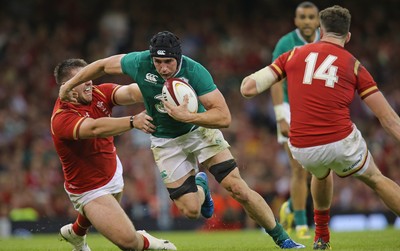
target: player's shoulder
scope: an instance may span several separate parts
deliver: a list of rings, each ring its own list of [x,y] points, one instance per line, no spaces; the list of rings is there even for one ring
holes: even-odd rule
[[[281,37],[278,42],[277,45],[285,45],[293,43],[293,40],[297,38],[297,35],[296,30],[292,30]]]
[[[149,50],[144,50],[146,51],[137,51],[131,52],[126,54],[122,57],[121,62],[122,65],[126,64],[139,63],[147,62],[151,61],[150,52]]]
[[[182,64],[181,66],[182,70],[189,72],[196,73],[202,72],[203,71],[207,71],[205,67],[199,62],[198,62],[191,58],[183,55],[182,58]]]

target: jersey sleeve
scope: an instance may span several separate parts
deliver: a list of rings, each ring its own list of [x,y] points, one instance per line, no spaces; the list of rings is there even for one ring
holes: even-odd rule
[[[105,99],[106,99],[109,106],[111,108],[117,104],[114,97],[115,92],[122,86],[114,83],[104,83],[102,84],[97,86],[98,91],[103,95],[104,95]],[[96,92],[96,89],[95,90]]]
[[[121,67],[124,74],[128,75],[134,79],[136,78],[138,72],[139,64],[141,56],[141,52],[132,52],[130,53],[125,55],[121,60]]]
[[[357,91],[361,99],[364,99],[370,95],[379,91],[377,84],[374,80],[370,73],[366,70],[366,68],[357,61],[356,66],[359,66],[355,70],[356,75],[357,79]]]
[[[294,53],[295,49],[292,50],[287,52],[286,52],[279,56],[270,66],[270,67],[275,73],[278,77],[278,81],[286,77],[285,67],[286,63]]]
[[[61,110],[56,111],[51,120],[51,127],[53,135],[57,136],[61,139],[70,140],[79,140],[79,134],[78,136],[79,129],[82,123],[86,118],[82,116],[77,112],[72,110],[63,110],[59,109]]]
[[[195,68],[195,74],[192,74],[196,77],[192,80],[196,80],[190,82],[193,88],[196,92],[198,96],[201,96],[208,93],[213,91],[217,88],[211,75],[207,69],[203,66],[201,64],[197,64]]]

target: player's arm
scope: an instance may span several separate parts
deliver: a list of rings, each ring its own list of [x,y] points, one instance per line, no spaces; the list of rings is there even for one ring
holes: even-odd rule
[[[400,119],[396,112],[394,111],[381,92],[377,92],[370,95],[363,100],[370,109],[379,120],[382,126],[388,133],[399,141],[400,141]]]
[[[287,121],[285,120],[283,102],[284,91],[283,90],[283,84],[284,80],[280,80],[275,84],[271,86],[271,92],[272,102],[274,106],[275,116],[276,120],[279,125],[280,131],[285,137],[288,137],[289,131],[289,125]]]
[[[66,101],[75,101],[70,94],[73,88],[87,81],[96,79],[106,74],[122,74],[121,59],[126,54],[121,54],[98,60],[88,65],[81,70],[73,77],[63,84],[60,88],[59,95],[61,100]]]
[[[129,105],[140,102],[143,102],[143,97],[138,85],[136,83],[132,83],[132,84],[122,86],[115,92],[114,97],[116,104],[121,105]]]
[[[188,101],[188,97],[186,96],[182,105],[178,106],[173,105],[165,101],[163,101],[164,106],[169,115],[176,120],[179,121],[193,124],[209,128],[225,128],[229,126],[231,121],[231,115],[228,107],[226,103],[225,99],[219,90],[215,88],[215,90],[203,95],[198,97],[200,101],[206,109],[206,112],[200,113],[190,113],[187,108]]]
[[[155,126],[151,123],[152,119],[151,117],[147,115],[146,111],[142,111],[142,112],[134,116],[129,116],[116,118],[110,117],[104,117],[95,119],[91,118],[86,118],[82,123],[79,128],[78,135],[80,139],[100,138],[119,135],[125,132],[134,128],[142,131],[146,133],[153,133],[155,130]]]
[[[79,128],[78,135],[80,139],[98,138],[102,138],[111,136],[115,136],[132,129],[130,122],[130,116],[125,117],[116,118],[108,117],[104,117],[95,119],[91,118],[86,118],[84,120]]]
[[[275,72],[269,67],[271,66],[268,66],[244,78],[241,85],[240,90],[243,97],[247,98],[251,98],[261,93],[270,88],[273,84],[277,83],[279,79]]]

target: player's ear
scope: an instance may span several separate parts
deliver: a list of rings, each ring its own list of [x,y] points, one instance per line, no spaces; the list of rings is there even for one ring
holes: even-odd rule
[[[350,41],[351,37],[351,32],[348,32],[347,36],[346,37],[345,43],[348,43]]]

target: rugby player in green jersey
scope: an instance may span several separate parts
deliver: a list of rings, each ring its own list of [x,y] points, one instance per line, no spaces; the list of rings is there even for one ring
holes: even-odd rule
[[[251,189],[241,177],[236,162],[229,149],[229,145],[218,128],[225,128],[229,126],[231,121],[231,114],[223,96],[215,84],[211,75],[206,68],[197,62],[183,55],[179,38],[171,32],[165,31],[156,34],[151,38],[149,50],[117,55],[95,61],[84,68],[74,77],[65,83],[60,91],[60,98],[64,100],[74,99],[71,94],[74,87],[88,80],[94,79],[107,74],[126,74],[136,81],[142,94],[147,113],[153,120],[148,129],[151,134],[151,148],[161,176],[170,196],[183,215],[191,219],[197,219],[201,215],[206,218],[210,218],[215,210],[208,184],[208,179],[206,173],[198,171],[198,163],[209,171],[222,186],[242,205],[249,216],[265,229],[281,249],[304,248],[304,246],[293,241],[282,227],[276,220],[271,209],[266,202],[258,193]],[[187,109],[187,98],[181,106],[173,106],[162,100],[162,88],[165,81],[171,77],[183,79],[192,86],[199,98],[199,107],[197,113],[190,113]]]

